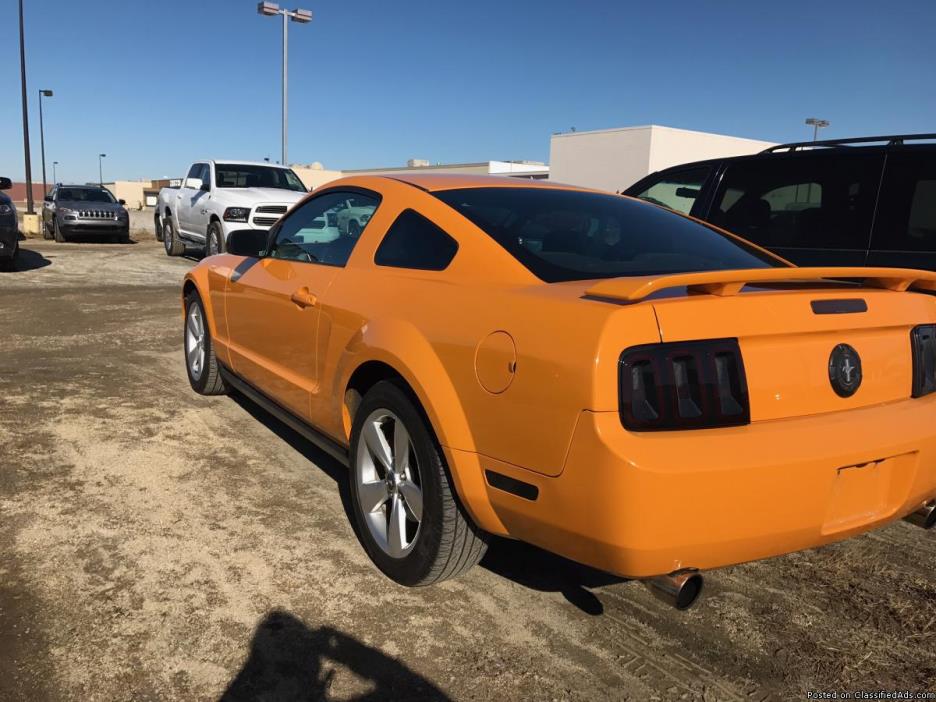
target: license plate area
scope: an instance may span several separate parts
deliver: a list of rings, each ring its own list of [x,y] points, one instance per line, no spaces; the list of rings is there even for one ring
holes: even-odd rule
[[[917,457],[915,452],[837,468],[822,529],[822,534],[832,534],[857,528],[886,519],[892,515],[905,500],[914,477]]]

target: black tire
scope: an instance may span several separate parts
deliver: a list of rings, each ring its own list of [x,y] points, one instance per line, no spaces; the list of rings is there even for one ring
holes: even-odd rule
[[[224,253],[226,249],[223,230],[220,223],[217,220],[210,222],[207,230],[205,250],[205,255],[208,256]]]
[[[158,215],[154,218],[154,227],[156,239],[157,241],[162,242],[163,238],[162,224]]]
[[[163,231],[163,242],[167,256],[177,256],[182,255],[185,251],[185,244],[179,239],[175,229],[173,220],[168,216],[164,218],[162,227]]]
[[[54,234],[47,220],[43,218],[42,229],[42,235],[45,240],[51,240],[54,238]]]
[[[397,583],[407,586],[427,586],[459,575],[479,563],[487,548],[488,535],[475,525],[457,497],[439,444],[425,416],[409,393],[393,382],[381,381],[367,392],[356,412],[351,434],[351,467],[349,471],[351,498],[358,535],[370,558],[382,572]],[[401,557],[390,556],[377,541],[367,523],[358,486],[358,462],[359,452],[368,450],[362,437],[363,423],[375,412],[389,411],[401,421],[409,434],[417,464],[422,498],[422,518],[409,551]]]
[[[129,228],[126,229],[121,231],[117,238],[117,242],[123,244],[130,244],[130,237]]]
[[[55,241],[59,243],[63,243],[67,241],[66,237],[62,231],[57,219],[53,219],[53,233]]]
[[[221,395],[228,393],[228,387],[220,373],[220,367],[214,351],[210,330],[201,299],[197,292],[193,290],[185,296],[185,314],[183,332],[183,353],[188,379],[193,390],[202,395]],[[190,348],[190,313],[193,306],[197,309],[203,324],[203,340],[204,356],[200,374],[193,372],[192,365],[189,361],[188,352]]]

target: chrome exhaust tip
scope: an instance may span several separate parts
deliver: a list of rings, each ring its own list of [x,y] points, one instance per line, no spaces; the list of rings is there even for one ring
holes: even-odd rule
[[[668,575],[649,578],[642,581],[656,597],[679,610],[686,610],[694,604],[703,590],[704,578],[697,570],[681,570]]]
[[[904,517],[905,521],[925,529],[931,529],[936,523],[936,499],[925,503],[916,511]]]

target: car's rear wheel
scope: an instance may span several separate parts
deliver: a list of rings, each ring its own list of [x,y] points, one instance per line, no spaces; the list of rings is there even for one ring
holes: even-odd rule
[[[42,230],[43,238],[47,240],[51,240],[54,238],[54,234],[47,220],[43,219]]]
[[[192,388],[198,393],[204,395],[217,395],[224,394],[229,390],[220,373],[220,367],[216,357],[204,308],[200,297],[196,291],[192,290],[185,297],[184,351],[187,374]]]
[[[207,230],[207,237],[205,255],[210,256],[219,254],[225,252],[224,239],[224,235],[220,223],[216,221],[212,221]]]
[[[473,523],[456,496],[441,449],[426,419],[407,392],[392,382],[384,381],[375,385],[364,397],[356,413],[351,436],[351,494],[359,536],[369,556],[383,573],[398,583],[408,586],[428,585],[459,575],[480,561],[487,548],[486,534]]]
[[[185,245],[177,236],[173,220],[168,216],[163,219],[162,230],[163,228],[163,242],[167,256],[177,256],[182,255],[185,251]]]
[[[157,241],[162,242],[163,240],[163,235],[162,224],[158,215],[154,219],[154,226],[155,236]]]
[[[63,243],[67,241],[66,237],[61,229],[57,219],[53,219],[53,233],[55,241],[59,243]]]

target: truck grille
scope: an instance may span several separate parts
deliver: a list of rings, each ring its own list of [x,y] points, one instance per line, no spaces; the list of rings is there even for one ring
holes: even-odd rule
[[[260,226],[269,227],[276,223],[279,219],[275,217],[254,217],[252,221],[256,225]]]
[[[262,205],[255,208],[255,213],[284,214],[287,210],[287,205]]]
[[[81,210],[77,212],[80,219],[106,219],[110,220],[115,218],[115,213],[104,210]]]

